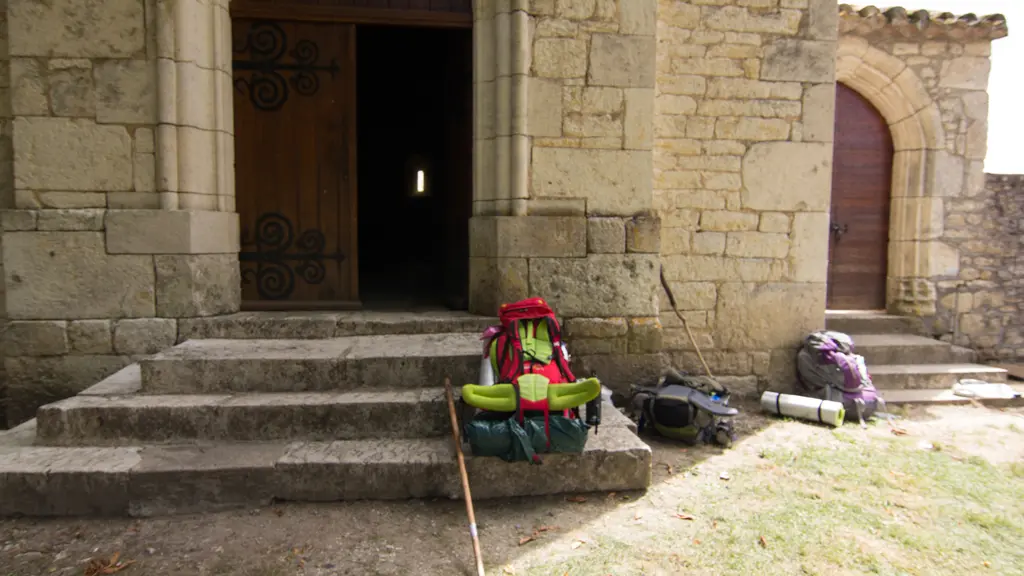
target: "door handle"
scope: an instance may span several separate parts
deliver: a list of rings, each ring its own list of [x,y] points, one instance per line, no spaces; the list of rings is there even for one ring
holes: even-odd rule
[[[835,238],[837,242],[842,238],[840,237],[848,232],[848,223],[841,226],[838,224],[833,222],[830,226],[831,233]]]

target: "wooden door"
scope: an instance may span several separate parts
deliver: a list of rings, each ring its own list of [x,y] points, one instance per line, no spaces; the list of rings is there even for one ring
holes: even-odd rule
[[[355,306],[358,302],[356,227],[355,82],[355,34],[354,25],[241,19],[233,20],[233,61],[237,206],[242,228],[242,294],[247,308],[323,308]]]
[[[886,290],[893,150],[893,143],[888,125],[876,109],[858,93],[842,84],[837,84],[835,136],[827,297],[827,308],[834,310],[882,310],[886,308]]]

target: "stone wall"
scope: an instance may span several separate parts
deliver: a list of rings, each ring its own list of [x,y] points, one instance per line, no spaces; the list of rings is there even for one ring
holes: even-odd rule
[[[970,199],[956,203],[946,215],[946,235],[959,252],[961,267],[958,279],[940,281],[937,285],[940,299],[939,312],[934,328],[936,335],[979,351],[983,359],[1020,362],[1024,357],[1024,325],[1021,321],[1024,310],[1024,221],[1024,175],[987,175],[985,189]]]
[[[238,310],[238,220],[234,213],[230,68],[230,23],[226,1],[174,0],[9,0],[9,109],[12,120],[14,209],[2,212],[2,258],[8,325],[2,344],[7,384],[9,425],[31,416],[36,405],[77,392],[141,355],[172,345],[177,337],[176,319]]]
[[[504,12],[500,2],[476,2],[476,132],[474,217],[471,221],[471,311],[494,315],[499,304],[534,295],[545,297],[563,318],[578,371],[598,370],[608,382],[622,386],[637,373],[629,368],[655,368],[660,364],[661,326],[658,320],[660,221],[653,212],[652,165],[656,0],[536,0],[512,3],[510,12]]]
[[[750,391],[757,380],[776,376],[775,386],[791,381],[793,353],[803,335],[823,324],[835,90],[836,2],[823,0],[702,0],[691,2],[660,0],[658,15],[657,75],[654,128],[654,204],[662,218],[661,258],[669,284],[714,374],[738,377],[732,387]],[[664,348],[675,365],[699,373],[700,367],[687,334],[663,297],[660,306]]]

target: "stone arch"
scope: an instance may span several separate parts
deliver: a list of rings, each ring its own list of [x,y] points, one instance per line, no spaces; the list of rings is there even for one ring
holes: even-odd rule
[[[894,313],[927,316],[935,313],[935,288],[930,278],[947,274],[957,260],[955,250],[936,240],[942,235],[944,213],[942,197],[947,196],[942,178],[950,161],[946,151],[946,137],[939,109],[916,73],[901,60],[873,47],[862,37],[841,37],[838,44],[836,74],[837,80],[860,93],[876,107],[889,125],[894,145],[887,292],[887,308]]]

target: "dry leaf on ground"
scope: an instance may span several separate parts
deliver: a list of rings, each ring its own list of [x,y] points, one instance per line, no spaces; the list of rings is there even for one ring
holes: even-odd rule
[[[678,513],[677,512],[676,517],[683,520],[692,520],[696,519],[691,515],[682,513]]]
[[[575,550],[579,548],[584,545],[585,542],[581,540],[576,540],[572,543],[571,547],[574,551]]]
[[[528,536],[520,538],[518,545],[521,546],[526,544],[534,540],[535,540],[535,536],[530,535],[532,536]]]
[[[767,540],[765,536],[761,535],[759,539],[759,543],[762,548],[767,548],[768,542],[767,544]]]
[[[108,559],[91,559],[84,572],[84,576],[97,576],[113,574],[120,572],[135,563],[135,560],[130,560],[120,561],[120,552],[116,552]]]

